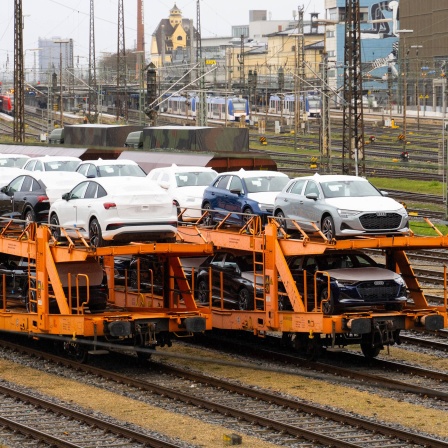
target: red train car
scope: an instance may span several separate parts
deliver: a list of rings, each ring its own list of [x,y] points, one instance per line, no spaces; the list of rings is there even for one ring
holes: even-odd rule
[[[14,113],[14,97],[11,95],[0,94],[0,112],[5,113],[9,115],[13,115]]]

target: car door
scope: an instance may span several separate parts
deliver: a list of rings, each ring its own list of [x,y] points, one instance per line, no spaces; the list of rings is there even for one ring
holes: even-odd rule
[[[233,175],[231,180],[227,191],[225,195],[225,207],[228,212],[242,213],[242,206],[243,198],[247,193],[240,177],[235,175]],[[232,215],[232,220],[236,220],[238,222],[242,221],[242,215]]]
[[[320,203],[322,199],[322,194],[320,191],[318,184],[314,180],[310,179],[306,183],[304,191],[299,201],[299,205],[298,210],[300,218],[301,224],[305,230],[313,231],[314,229],[310,222],[314,222],[320,227],[321,212],[320,207]],[[306,196],[311,195],[311,198]]]
[[[97,191],[99,186],[96,182],[92,181],[87,183],[88,184],[83,196],[79,199],[77,199],[76,210],[76,222],[77,226],[87,231],[90,218],[93,212],[97,195]]]
[[[60,225],[68,227],[78,227],[78,207],[83,204],[84,199],[84,195],[88,186],[90,182],[86,181],[82,182],[75,187],[66,195],[66,199],[63,199],[59,202],[57,202],[57,208],[56,212],[58,216]]]
[[[212,209],[216,211],[215,216],[222,219],[226,209],[227,196],[228,192],[229,192],[227,188],[231,179],[231,175],[224,175],[217,180],[213,185],[208,188],[204,194],[204,201],[206,198],[209,202]]]
[[[280,207],[284,213],[286,218],[289,218],[298,221],[300,218],[300,214],[299,205],[302,198],[302,194],[303,188],[306,182],[306,179],[299,179],[292,183],[289,187],[287,191],[280,193],[277,204],[279,208]]]
[[[24,178],[18,190],[13,194],[12,199],[12,209],[14,213],[21,218],[25,203],[29,203],[34,206],[35,202],[31,196],[36,196],[33,192],[33,186],[35,190],[39,185],[35,179],[30,176],[23,176]]]
[[[15,193],[20,190],[22,185],[24,181],[27,176],[23,175],[24,176],[19,176],[13,180],[6,186],[2,188],[0,195],[0,213],[2,216],[6,216],[10,218],[17,218],[17,212],[14,211],[14,200],[13,198]]]

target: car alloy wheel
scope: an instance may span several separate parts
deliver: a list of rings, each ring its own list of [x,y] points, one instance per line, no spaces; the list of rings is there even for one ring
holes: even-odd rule
[[[205,203],[203,207],[204,212],[207,212],[204,217],[203,220],[203,224],[208,227],[213,226],[213,215],[211,211],[211,206],[209,203]]]
[[[248,289],[244,288],[243,288],[239,291],[238,296],[238,306],[239,310],[248,310],[253,309],[253,296],[249,291]]]
[[[335,238],[335,229],[334,222],[333,218],[329,215],[327,215],[322,219],[321,230],[324,235],[325,235],[328,240],[331,240]]]
[[[206,281],[203,280],[198,283],[197,289],[197,293],[198,303],[208,303],[209,301],[209,292],[208,285]]]
[[[93,247],[101,247],[104,245],[104,241],[102,238],[102,233],[101,228],[97,219],[93,218],[90,223],[89,227],[89,231],[90,245]]]
[[[320,295],[320,300],[322,307],[323,314],[328,315],[333,315],[335,311],[334,300],[333,294],[330,290],[329,297],[328,299],[328,290],[326,287],[321,290]]]
[[[58,227],[52,227],[51,225],[55,226],[59,226],[59,220],[56,214],[52,214],[50,220],[50,229],[52,236],[56,239],[54,240],[59,241],[61,237],[61,229]]]
[[[280,210],[276,212],[275,216],[276,218],[278,223],[282,229],[286,231],[287,230],[287,226],[284,212]]]

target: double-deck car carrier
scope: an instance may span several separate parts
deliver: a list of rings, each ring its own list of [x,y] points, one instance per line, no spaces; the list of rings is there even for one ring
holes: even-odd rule
[[[54,239],[48,226],[14,221],[5,221],[0,232],[0,254],[3,259],[14,260],[7,268],[2,264],[0,271],[0,331],[25,334],[38,338],[60,338],[64,349],[82,360],[87,352],[101,353],[101,344],[131,346],[144,357],[149,357],[147,348],[152,349],[159,345],[170,344],[171,335],[185,336],[211,329],[211,314],[208,308],[198,308],[179,261],[180,256],[191,257],[209,255],[213,250],[211,243],[196,244],[182,243],[156,243],[92,248],[83,238],[75,239],[67,238],[67,243],[61,244]],[[114,284],[114,258],[119,255],[136,255],[141,253],[154,254],[164,260],[168,275],[162,292],[157,295],[144,293]],[[98,290],[91,287],[93,283],[98,284],[98,272],[104,274],[104,288],[107,293],[107,301],[98,301]],[[18,296],[16,290],[21,290],[22,294]]]
[[[179,227],[178,236],[183,241],[199,244],[212,243],[216,249],[238,251],[242,254],[253,254],[253,275],[254,293],[252,310],[230,309],[225,307],[222,295],[223,286],[221,277],[221,301],[209,295],[209,305],[212,312],[214,329],[245,330],[262,337],[271,332],[275,332],[298,349],[303,349],[311,356],[315,356],[322,346],[335,350],[351,344],[359,344],[367,357],[374,357],[385,347],[399,342],[399,331],[418,328],[436,331],[447,326],[447,309],[446,286],[444,290],[444,303],[438,306],[430,305],[408,259],[407,252],[425,248],[448,248],[448,236],[419,237],[412,234],[401,236],[370,236],[329,242],[316,226],[316,232],[311,238],[296,225],[299,237],[294,238],[285,232],[278,221],[273,218],[262,228],[258,217],[253,216],[241,229],[226,225],[225,219],[211,229],[199,224]],[[385,257],[385,265],[388,269],[401,274],[406,283],[408,296],[402,308],[347,310],[340,313],[328,314],[328,304],[331,299],[330,281],[320,300],[316,295],[317,288],[314,288],[314,304],[307,303],[306,277],[304,281],[302,295],[297,288],[297,278],[294,278],[287,262],[288,257],[299,255],[326,254],[330,256],[337,251],[379,249]],[[329,276],[327,272],[315,272],[314,283],[318,275]],[[289,300],[289,309],[283,305],[285,297]],[[210,280],[209,291],[213,288]],[[260,294],[259,284],[263,286]]]

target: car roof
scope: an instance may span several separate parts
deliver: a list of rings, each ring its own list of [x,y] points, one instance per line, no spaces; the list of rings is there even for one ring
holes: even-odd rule
[[[115,193],[113,194],[121,193],[140,192],[151,190],[161,192],[168,194],[167,192],[154,181],[150,180],[146,177],[126,176],[119,176],[115,177],[99,177],[91,179],[85,179],[86,181],[95,182],[104,187],[108,193]]]
[[[54,171],[49,172],[47,171],[29,171],[23,170],[24,172],[16,176],[11,182],[15,179],[21,176],[26,176],[31,177],[38,181],[42,181],[46,187],[57,185],[62,185],[68,182],[81,182],[87,178],[83,175],[76,172]]]
[[[30,158],[30,157],[24,154],[10,153],[0,153],[0,158],[28,158],[26,159]]]
[[[138,165],[135,161],[128,159],[97,159],[95,160],[86,160],[82,161],[80,165],[89,163],[92,164],[99,166],[110,165]]]
[[[182,172],[216,172],[213,168],[209,167],[199,166],[179,166],[175,164],[170,165],[172,166],[153,168],[155,169],[151,170],[149,174],[156,172],[175,172],[173,173]]]
[[[31,160],[39,160],[44,162],[53,161],[81,161],[81,159],[77,157],[71,156],[56,156],[44,155],[46,156],[31,157],[27,162]]]
[[[219,173],[219,176],[228,175],[237,175],[242,178],[249,178],[257,176],[264,177],[270,177],[274,176],[281,177],[288,177],[287,175],[283,173],[278,171],[258,170],[249,170],[247,171],[243,169],[238,170],[240,171],[231,171],[227,172]]]
[[[352,175],[321,175],[317,173],[312,176],[309,176],[297,177],[293,180],[303,179],[308,180],[312,179],[317,181],[318,182],[342,181],[351,181],[356,180],[368,182],[366,178]]]

